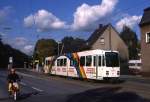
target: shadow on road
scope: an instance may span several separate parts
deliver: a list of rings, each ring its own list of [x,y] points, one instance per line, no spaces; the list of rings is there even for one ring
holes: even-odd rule
[[[85,92],[80,93],[72,95],[69,96],[67,102],[150,102],[150,100],[148,100],[144,99],[135,93],[131,92],[121,92],[120,90],[120,92],[118,91],[122,88],[120,87],[106,87],[102,88],[99,88],[85,91]]]
[[[20,101],[30,97],[33,95],[37,95],[39,93],[37,92],[34,92],[30,93],[24,93],[19,95],[18,100]],[[8,97],[10,96],[6,97],[0,98],[0,102],[6,101],[10,101],[14,98],[12,97]]]
[[[7,101],[11,99],[8,97],[2,97],[4,98],[0,98],[0,102],[2,101],[6,101],[7,99]]]
[[[33,95],[37,95],[39,93],[37,92],[32,92],[30,93],[26,93],[20,94],[18,101],[19,100],[23,100],[32,96]]]
[[[127,81],[122,79],[114,80],[95,80],[91,79],[93,80],[88,80],[88,82],[97,83],[112,84],[121,84],[126,82]]]

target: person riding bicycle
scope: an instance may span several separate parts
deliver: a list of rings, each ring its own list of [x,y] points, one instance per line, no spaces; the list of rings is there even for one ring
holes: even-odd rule
[[[16,82],[20,81],[20,79],[18,75],[17,73],[16,75],[16,72],[14,68],[10,69],[10,72],[7,77],[8,85],[8,91],[11,93],[12,90],[11,89],[14,82]],[[19,87],[18,86],[18,88],[19,88]]]

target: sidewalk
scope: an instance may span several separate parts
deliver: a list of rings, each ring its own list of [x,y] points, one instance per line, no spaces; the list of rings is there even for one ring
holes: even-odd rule
[[[121,75],[120,78],[124,80],[138,82],[148,84],[150,84],[150,77],[143,77],[140,75],[137,76],[133,75]]]

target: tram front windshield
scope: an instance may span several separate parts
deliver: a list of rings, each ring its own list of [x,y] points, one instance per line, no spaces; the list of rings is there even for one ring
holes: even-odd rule
[[[106,52],[105,54],[106,62],[106,66],[109,67],[119,67],[119,58],[118,53],[114,52]]]

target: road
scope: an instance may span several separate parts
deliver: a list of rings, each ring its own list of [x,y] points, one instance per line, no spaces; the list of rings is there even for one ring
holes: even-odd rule
[[[146,79],[146,80],[138,78],[134,78],[126,76],[121,79],[125,79],[127,80],[120,83],[110,84],[112,83],[110,83],[98,81],[83,81],[70,78],[64,78],[56,76],[50,76],[32,72],[24,71],[19,71],[18,74],[23,76],[23,78],[20,84],[21,88],[21,95],[19,101],[20,102],[150,102],[148,98],[150,98],[150,80]],[[13,102],[12,98],[8,98],[6,77],[7,75],[6,71],[0,71],[0,102]]]

